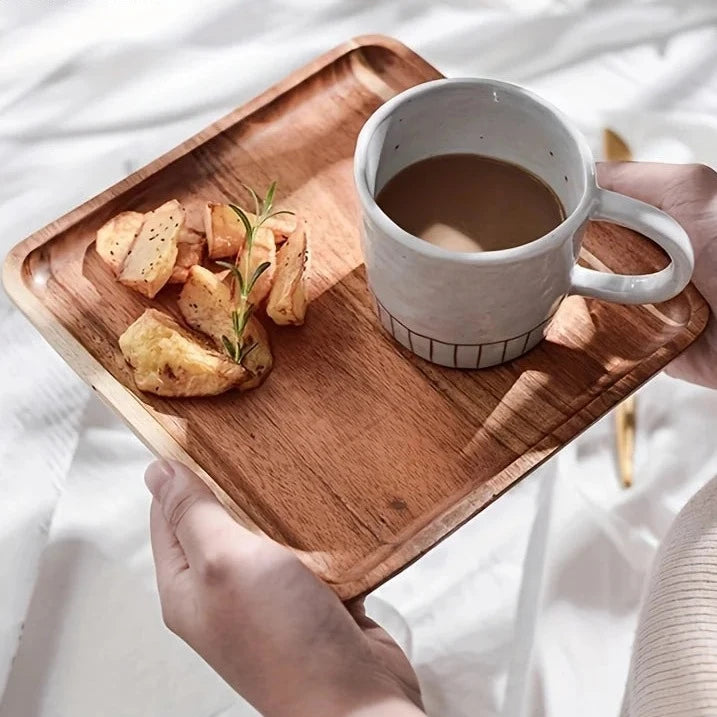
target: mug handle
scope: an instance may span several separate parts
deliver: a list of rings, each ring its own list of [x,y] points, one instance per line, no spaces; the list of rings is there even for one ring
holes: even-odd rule
[[[609,190],[597,188],[597,201],[590,218],[617,224],[639,232],[655,242],[667,252],[672,262],[665,268],[652,274],[632,275],[610,274],[574,265],[570,293],[626,304],[658,303],[672,298],[685,288],[691,277],[694,265],[693,251],[687,234],[680,224],[666,213],[646,203]]]

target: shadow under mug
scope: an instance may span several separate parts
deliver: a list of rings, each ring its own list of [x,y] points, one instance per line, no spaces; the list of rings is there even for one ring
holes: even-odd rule
[[[379,320],[397,341],[422,358],[448,367],[484,368],[517,358],[540,342],[561,301],[571,293],[627,304],[662,302],[678,294],[689,283],[694,261],[688,237],[680,225],[668,215],[646,203],[597,187],[594,161],[586,140],[557,109],[531,92],[516,85],[487,79],[441,79],[413,87],[386,102],[369,118],[359,134],[354,159],[354,176],[363,212],[362,244],[369,286],[375,298]],[[503,250],[471,253],[454,252],[419,239],[400,228],[377,206],[375,198],[387,181],[407,166],[428,157],[453,153],[472,153],[505,160],[531,171],[551,187],[563,205],[567,217],[557,228],[531,243]],[[588,220],[609,221],[641,232],[661,246],[672,259],[668,267],[650,275],[618,275],[599,272],[575,265]]]

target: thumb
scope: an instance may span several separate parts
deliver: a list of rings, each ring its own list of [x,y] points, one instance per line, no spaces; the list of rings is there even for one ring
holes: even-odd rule
[[[663,208],[667,190],[675,181],[680,171],[680,166],[672,164],[643,162],[627,162],[613,161],[597,163],[597,181],[602,188],[626,195],[657,207]]]
[[[145,482],[158,505],[169,528],[175,535],[185,555],[190,568],[202,571],[207,562],[226,542],[235,543],[237,537],[254,537],[251,533],[240,526],[221,505],[203,482],[185,466],[175,461],[158,461],[149,466],[145,475]]]

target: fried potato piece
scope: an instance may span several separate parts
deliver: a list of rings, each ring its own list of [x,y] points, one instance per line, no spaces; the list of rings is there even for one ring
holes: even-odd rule
[[[172,200],[145,214],[143,223],[135,238],[124,262],[118,278],[120,282],[150,298],[154,297],[167,282],[171,276],[178,254],[177,240],[185,221],[184,209],[178,201]]]
[[[104,224],[97,232],[96,241],[96,250],[101,258],[111,269],[116,276],[119,274],[128,252],[144,220],[144,216],[141,212],[127,211],[117,215]]]
[[[206,206],[204,217],[204,226],[208,244],[209,256],[214,259],[235,256],[243,250],[246,237],[246,230],[241,220],[229,205],[208,202]],[[284,242],[296,227],[296,218],[292,215],[279,215],[268,219],[262,224],[262,228],[269,229],[274,234],[275,244],[280,244]],[[246,216],[252,224],[258,220],[255,214],[245,210]]]
[[[193,243],[179,242],[178,248],[177,258],[168,282],[170,284],[185,283],[188,277],[188,272],[191,267],[202,263],[205,251],[205,243]]]
[[[187,279],[177,301],[179,310],[185,320],[190,327],[203,333],[210,337],[217,348],[223,348],[222,336],[233,337],[233,329],[231,316],[232,308],[230,289],[228,285],[224,283],[220,277],[204,267],[194,266],[189,269]]]
[[[193,245],[200,244],[206,244],[206,238],[204,233],[193,229],[187,225],[185,219],[185,224],[182,228],[177,238],[178,244],[189,244]]]
[[[276,246],[274,236],[271,230],[262,226],[255,233],[249,266],[245,267],[245,261],[243,255],[240,260],[240,264],[245,277],[252,277],[256,269],[265,262],[269,262],[270,266],[260,275],[253,287],[249,296],[250,302],[257,306],[270,292],[276,265]],[[248,250],[245,246],[243,254]]]
[[[297,219],[295,215],[291,214],[283,214],[269,218],[261,225],[268,228],[273,232],[277,246],[284,243],[297,227]]]
[[[295,230],[277,253],[277,265],[273,283],[267,305],[267,313],[274,322],[281,325],[291,324],[298,325],[303,324],[308,303],[306,285],[306,277],[309,259],[308,236],[306,221],[300,220]]]
[[[244,359],[243,366],[251,373],[251,378],[240,385],[240,390],[245,391],[259,386],[266,378],[273,368],[273,358],[267,333],[260,321],[255,317],[251,317],[245,329],[245,338],[248,345],[257,344]]]
[[[234,337],[231,315],[232,307],[230,288],[221,278],[224,273],[218,275],[201,266],[193,266],[189,271],[188,278],[180,294],[178,301],[179,310],[189,326],[209,336],[219,350],[223,350],[222,336]],[[246,356],[243,365],[252,376],[240,386],[240,390],[246,390],[260,385],[272,369],[273,361],[269,340],[265,330],[257,318],[251,317],[245,329],[245,339],[249,345],[256,343],[256,347]]]
[[[237,255],[243,248],[246,237],[246,231],[242,222],[228,204],[220,204],[209,202],[205,206],[204,223],[205,232],[207,239],[209,257],[213,259]]]
[[[185,227],[190,230],[205,235],[204,217],[207,201],[202,199],[194,197],[189,197],[182,202],[185,209]]]
[[[244,368],[208,346],[201,338],[194,335],[169,316],[154,309],[148,309],[119,337],[119,345],[125,359],[132,369],[136,385],[141,390],[163,396],[181,397],[217,395],[239,385],[251,377]]]

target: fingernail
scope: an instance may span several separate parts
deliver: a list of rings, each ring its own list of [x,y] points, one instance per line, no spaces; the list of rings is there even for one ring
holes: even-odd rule
[[[172,479],[175,474],[174,469],[168,461],[164,459],[152,462],[145,471],[145,484],[154,497],[158,497],[161,488],[167,481]]]

